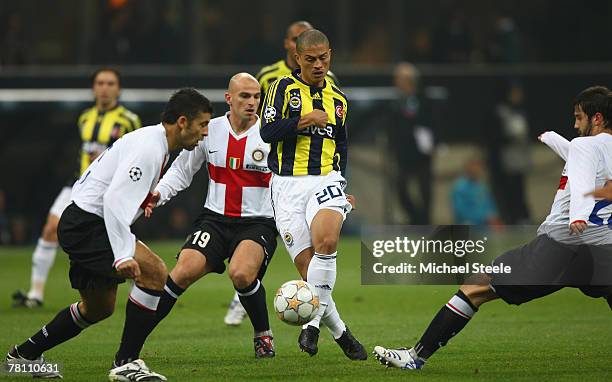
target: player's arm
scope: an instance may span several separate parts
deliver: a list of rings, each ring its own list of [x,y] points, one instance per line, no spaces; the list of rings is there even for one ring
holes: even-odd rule
[[[569,152],[570,142],[562,136],[557,133],[553,131],[546,131],[539,136],[538,139],[549,147],[558,155],[565,161],[567,161]]]
[[[261,138],[264,142],[269,143],[281,141],[287,137],[296,136],[299,131],[311,126],[326,127],[328,116],[323,110],[315,110],[305,115],[288,118],[283,118],[283,112],[286,108],[286,97],[285,92],[290,80],[286,78],[282,78],[272,84],[266,95],[262,109],[261,114],[262,125],[260,131]]]
[[[570,229],[573,233],[579,233],[586,229],[587,223],[595,202],[593,195],[586,195],[596,187],[596,177],[597,167],[599,160],[598,152],[594,146],[590,143],[589,138],[576,138],[570,144],[567,163],[568,169],[568,177],[570,189],[570,209],[569,213]]]
[[[334,154],[338,161],[341,173],[343,177],[346,177],[346,168],[348,160],[348,146],[347,142],[348,136],[346,124],[347,112],[347,107],[345,107],[343,114],[343,123],[339,128],[335,138],[336,149]]]
[[[115,258],[113,265],[116,269],[123,263],[133,259],[135,252],[136,238],[129,228],[138,215],[140,207],[150,191],[150,187],[161,169],[163,159],[160,154],[158,158],[152,153],[150,147],[143,145],[126,154],[118,167],[109,187],[103,197],[104,221],[113,253]],[[138,169],[141,178],[134,178],[134,169]]]
[[[160,206],[166,203],[179,192],[189,187],[195,174],[199,171],[204,162],[206,162],[206,139],[203,139],[193,151],[183,150],[178,156],[164,175],[155,189],[155,192],[159,192],[159,200],[155,206]]]
[[[285,107],[285,92],[288,82],[286,79],[283,78],[273,83],[266,94],[262,108],[261,115],[262,123],[260,133],[262,140],[267,143],[277,142],[282,140],[286,137],[296,136],[298,130],[299,116],[291,118],[283,118],[283,111]]]

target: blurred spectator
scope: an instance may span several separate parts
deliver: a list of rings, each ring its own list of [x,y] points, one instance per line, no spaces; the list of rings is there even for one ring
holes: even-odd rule
[[[527,116],[524,106],[524,90],[519,84],[511,84],[503,94],[502,100],[495,106],[491,122],[487,124],[487,132],[489,139],[489,159],[491,167],[493,187],[502,217],[507,222],[513,224],[527,224],[529,220],[529,213],[526,200],[525,177],[531,166],[531,152],[529,136],[529,129]]]
[[[432,157],[434,150],[434,137],[431,127],[431,116],[430,105],[425,97],[419,93],[419,74],[415,66],[409,63],[400,63],[394,69],[394,83],[398,97],[391,102],[388,116],[391,120],[387,123],[389,150],[393,157],[397,169],[392,180],[401,204],[413,225],[426,225],[430,223],[432,186]],[[416,196],[411,195],[410,187],[414,182],[417,186],[418,192]]]
[[[453,5],[454,9],[448,10],[446,15],[443,14],[434,31],[433,44],[433,58],[435,62],[444,63],[464,63],[469,62],[472,54],[473,44],[473,38],[464,12],[460,5]]]
[[[487,188],[483,180],[485,170],[483,161],[479,158],[473,158],[467,162],[464,175],[457,179],[452,187],[451,194],[451,202],[455,224],[480,225],[496,225],[500,224],[492,195]]]
[[[28,63],[28,43],[21,14],[15,12],[9,15],[3,28],[2,38],[0,48],[0,65],[23,65]]]
[[[29,238],[28,235],[28,223],[26,218],[21,215],[17,215],[12,218],[10,222],[10,234],[12,239],[11,244],[21,245],[26,244]]]
[[[6,199],[4,191],[0,189],[0,244],[3,245],[9,244],[10,240],[9,225],[8,218],[6,212]]]
[[[515,20],[509,16],[501,16],[496,19],[494,32],[488,48],[490,61],[494,62],[509,63],[516,63],[522,61],[522,50],[520,34]]]
[[[353,53],[353,62],[356,63],[368,65],[384,64],[390,61],[391,55],[390,42],[388,36],[388,29],[386,23],[375,23],[377,24],[370,25],[361,41]]]
[[[185,236],[185,232],[189,229],[191,221],[184,207],[176,206],[171,209],[170,213],[169,222],[169,233],[170,237],[175,238],[182,238]]]

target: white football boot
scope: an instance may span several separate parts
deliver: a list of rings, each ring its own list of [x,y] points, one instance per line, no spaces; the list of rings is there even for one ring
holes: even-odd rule
[[[10,365],[19,366],[20,370],[28,370],[28,372],[33,378],[52,379],[62,379],[63,377],[60,373],[53,370],[45,370],[53,363],[46,362],[42,353],[36,360],[29,360],[21,356],[17,350],[17,346],[15,346],[6,354],[6,364],[5,366],[7,371],[11,370]]]
[[[224,323],[229,326],[237,326],[241,324],[245,317],[246,317],[247,313],[240,301],[238,297],[237,292],[230,304],[226,314],[224,318]]]
[[[108,377],[110,381],[120,381],[124,382],[137,381],[167,381],[166,377],[160,374],[153,372],[148,368],[143,360],[138,359],[123,365],[115,367],[110,370]]]
[[[393,367],[403,369],[417,370],[422,368],[426,362],[419,358],[413,348],[407,349],[408,348],[389,349],[379,346],[375,346],[373,353],[380,363],[388,367]]]

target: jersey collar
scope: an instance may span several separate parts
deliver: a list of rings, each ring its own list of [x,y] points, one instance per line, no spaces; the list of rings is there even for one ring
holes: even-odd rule
[[[111,112],[117,109],[121,106],[120,103],[116,103],[116,104],[113,108],[103,111],[99,109],[94,105],[94,107],[98,113],[99,114],[103,114]]]
[[[298,81],[312,89],[318,90],[322,90],[327,87],[327,78],[324,79],[324,82],[322,87],[318,87],[307,83],[298,75],[302,72],[299,68],[292,72],[292,76]]]

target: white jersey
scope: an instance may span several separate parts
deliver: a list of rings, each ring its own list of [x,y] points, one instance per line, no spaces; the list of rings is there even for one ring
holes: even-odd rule
[[[79,208],[103,218],[115,259],[113,267],[134,257],[136,240],[129,228],[142,213],[151,197],[168,157],[168,145],[165,128],[160,124],[142,128],[125,135],[104,151],[87,169],[75,183],[72,190],[72,199]]]
[[[606,181],[612,179],[612,136],[604,133],[593,136],[576,138],[570,142],[554,132],[547,132],[542,135],[542,141],[566,161],[556,195],[549,214],[538,230],[538,234],[546,234],[553,239],[566,244],[591,244],[595,245],[612,244],[612,217],[612,202],[604,200],[596,200],[591,196],[584,195],[597,188],[603,187]],[[581,221],[586,222],[588,226],[584,232],[578,235],[570,233],[569,224]]]
[[[229,114],[210,120],[208,136],[203,139],[193,151],[182,151],[162,179],[156,189],[160,194],[158,205],[162,205],[179,192],[190,185],[194,175],[206,161],[209,174],[208,193],[205,202],[205,208],[222,215],[233,217],[259,217],[274,218],[269,188],[271,173],[267,166],[267,159],[269,152],[269,145],[262,140],[259,133],[260,127],[259,119],[254,125],[240,135],[236,135],[229,122]]]

